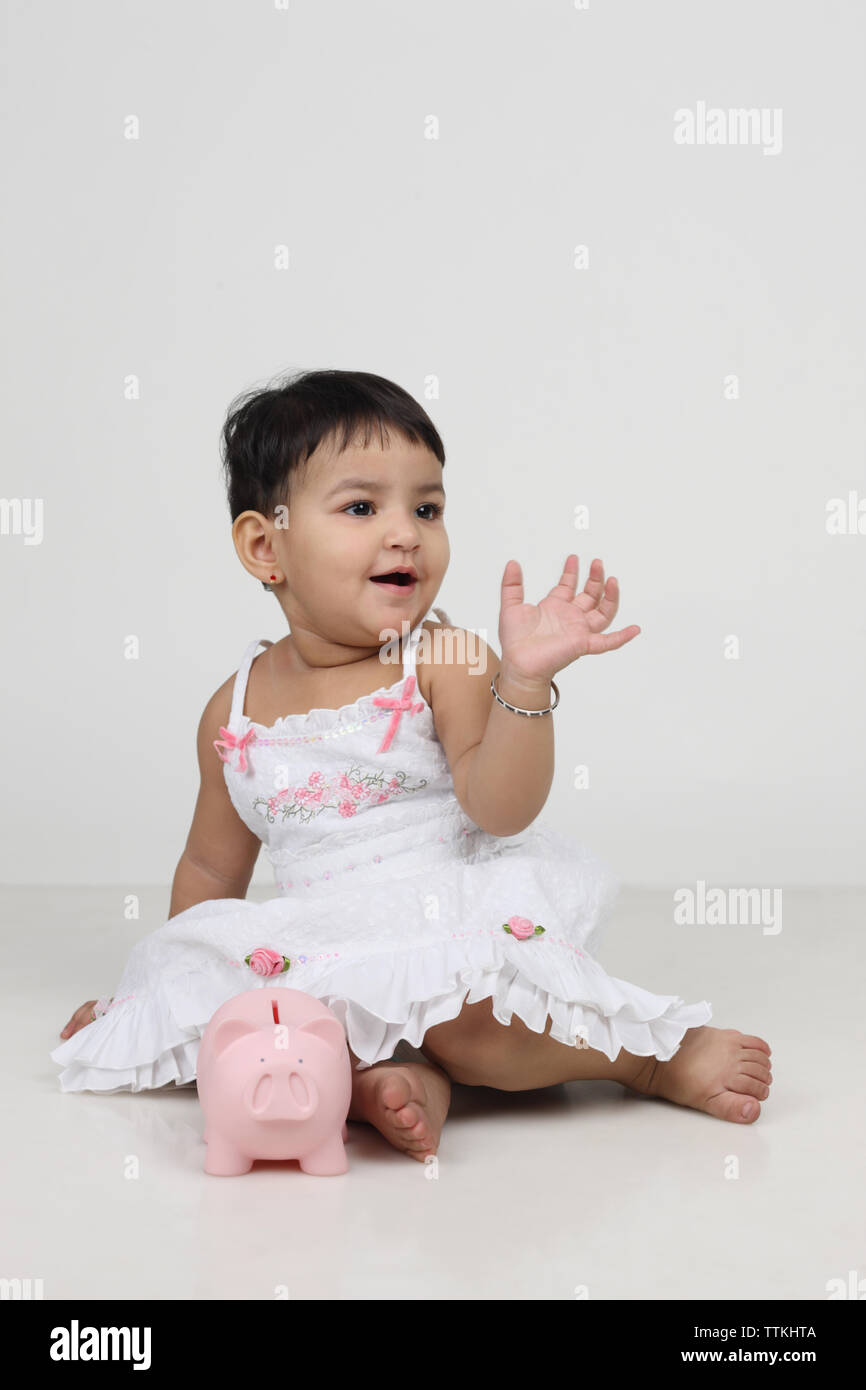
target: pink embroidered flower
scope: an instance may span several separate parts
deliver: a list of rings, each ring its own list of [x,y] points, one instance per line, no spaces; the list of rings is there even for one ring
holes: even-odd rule
[[[544,928],[539,925],[534,925],[529,919],[514,914],[503,925],[503,929],[511,934],[517,939],[522,940],[544,932]]]
[[[267,977],[281,974],[289,968],[289,959],[281,954],[269,948],[257,948],[244,958],[245,962],[253,972],[261,976]]]
[[[270,797],[255,797],[252,802],[252,809],[261,811],[272,824],[279,811],[285,824],[291,816],[297,816],[299,822],[308,823],[324,810],[337,810],[341,817],[348,818],[367,806],[374,806],[420,790],[427,785],[427,778],[422,778],[412,783],[405,772],[386,779],[382,773],[372,769],[365,771],[361,764],[353,764],[350,769],[329,778],[320,769],[308,774],[308,785],[291,786]]]

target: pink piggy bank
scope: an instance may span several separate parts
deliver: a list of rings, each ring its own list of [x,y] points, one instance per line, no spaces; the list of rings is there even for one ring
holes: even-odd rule
[[[203,1170],[212,1175],[241,1175],[251,1170],[254,1159],[298,1159],[301,1170],[314,1175],[337,1175],[349,1170],[343,1142],[348,1136],[345,1120],[351,1103],[352,1073],[345,1031],[336,1016],[314,996],[288,988],[254,988],[228,1000],[213,1014],[202,1035],[197,1060],[197,1091],[206,1120],[204,1138],[208,1148]]]

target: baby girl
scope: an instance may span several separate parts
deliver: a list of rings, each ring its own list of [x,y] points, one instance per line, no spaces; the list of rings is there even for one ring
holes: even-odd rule
[[[594,854],[539,819],[554,778],[555,676],[577,661],[623,648],[641,632],[635,625],[608,632],[620,606],[619,585],[594,558],[581,591],[576,554],[567,555],[558,581],[536,604],[525,600],[520,563],[510,558],[502,573],[498,641],[501,653],[433,607],[449,565],[441,439],[425,410],[399,386],[377,375],[336,370],[305,373],[240,399],[222,430],[233,543],[244,570],[276,597],[287,629],[280,640],[252,639],[237,670],[207,701],[198,730],[200,790],[165,924],[138,942],[110,1001],[89,1001],[73,1014],[54,1053],[63,1090],[133,1090],[193,1082],[200,1035],[221,1002],[257,985],[296,988],[319,997],[343,1023],[352,1065],[353,1093],[348,1119],[373,1124],[391,1144],[419,1160],[437,1152],[454,1082],[514,1092],[574,1080],[604,1080],[736,1123],[754,1123],[771,1085],[770,1047],[759,1035],[709,1026],[711,1006],[649,991],[606,973],[593,954],[616,893],[614,876]],[[277,894],[260,904],[245,897],[262,843],[274,869]],[[401,1039],[425,1060],[394,1056]]]

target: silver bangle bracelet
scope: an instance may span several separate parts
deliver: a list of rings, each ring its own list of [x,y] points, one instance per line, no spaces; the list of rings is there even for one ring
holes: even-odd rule
[[[504,707],[512,712],[530,717],[549,714],[558,706],[560,693],[555,682],[551,679],[550,683],[555,694],[555,703],[542,710],[527,710],[511,705],[497,693],[494,682],[499,673],[498,671],[490,683],[491,691],[497,701]]]

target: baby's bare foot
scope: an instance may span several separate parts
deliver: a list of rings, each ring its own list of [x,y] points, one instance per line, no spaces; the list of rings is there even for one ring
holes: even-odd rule
[[[654,1057],[647,1058],[629,1087],[644,1095],[661,1097],[682,1105],[703,1110],[719,1119],[748,1124],[757,1119],[761,1110],[760,1101],[768,1098],[772,1077],[770,1061],[771,1049],[762,1038],[732,1029],[720,1029],[704,1025],[686,1031],[677,1052],[666,1062]]]
[[[427,1155],[436,1153],[450,1101],[451,1080],[441,1069],[431,1064],[416,1062],[398,1063],[387,1061],[353,1073],[352,1104],[347,1117],[351,1121],[361,1120],[373,1124],[392,1145],[422,1162]]]

